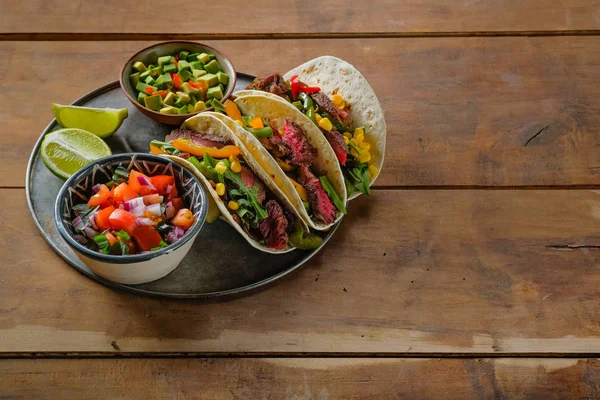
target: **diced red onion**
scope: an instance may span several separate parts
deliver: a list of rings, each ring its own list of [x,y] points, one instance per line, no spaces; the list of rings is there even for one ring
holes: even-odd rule
[[[77,230],[83,230],[85,226],[85,225],[83,222],[81,217],[79,216],[75,217],[72,222],[73,227]]]
[[[91,216],[89,220],[90,224],[93,229],[97,230],[99,229],[96,223],[96,219],[98,212]]]
[[[126,211],[130,211],[135,208],[141,207],[142,208],[145,206],[143,197],[138,197],[131,200],[127,201],[123,203],[124,209]]]
[[[150,205],[160,203],[163,201],[163,196],[161,196],[158,194],[152,194],[144,196],[143,197],[143,201],[145,205]]]
[[[92,239],[99,234],[97,231],[89,227],[86,227],[84,230],[85,235],[89,238]]]
[[[162,214],[160,204],[151,204],[145,208],[145,211],[149,212],[157,216],[159,216]]]
[[[169,233],[167,236],[167,242],[172,243],[174,243],[182,238],[185,232],[184,229],[178,226],[175,226]]]
[[[166,204],[165,215],[167,219],[169,219],[173,218],[175,216],[176,212],[176,211],[171,201],[170,201]]]
[[[135,222],[137,226],[153,226],[154,224],[152,220],[152,219],[145,217],[138,218],[140,217],[136,218]]]
[[[86,244],[87,243],[87,239],[82,235],[80,234],[77,234],[73,235],[73,237],[76,241],[82,244]]]
[[[165,194],[168,194],[166,195],[170,194],[171,191],[173,186],[171,185],[167,185],[165,189]]]
[[[142,186],[147,187],[153,190],[157,190],[156,189],[148,178],[144,176],[138,176],[138,181]]]
[[[137,207],[130,209],[129,212],[137,216],[138,217],[143,217],[145,213],[146,210],[144,206],[137,206]]]
[[[95,184],[92,188],[92,190],[95,192],[93,193],[98,193],[100,189],[101,185],[102,184]]]

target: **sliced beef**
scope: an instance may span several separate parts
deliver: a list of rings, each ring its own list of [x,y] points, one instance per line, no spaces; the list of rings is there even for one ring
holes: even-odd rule
[[[272,153],[276,156],[281,158],[285,158],[291,154],[291,149],[283,140],[281,136],[276,129],[273,129],[273,136],[269,137],[268,139],[271,143],[273,147]]]
[[[289,234],[293,233],[293,232],[295,228],[295,218],[294,214],[286,207],[283,207],[283,211],[288,223],[288,228],[287,226],[286,232]]]
[[[345,166],[347,158],[348,148],[343,136],[337,129],[333,128],[332,130],[328,131],[321,129],[325,137],[329,143],[332,147],[341,165]]]
[[[319,179],[310,171],[308,167],[303,166],[299,168],[299,183],[305,188],[308,193],[310,204],[314,215],[325,224],[330,224],[335,221],[336,213],[336,209],[324,190]]]
[[[248,85],[246,89],[250,89],[262,91],[269,92],[282,97],[287,98],[288,88],[282,76],[278,74],[273,74],[265,78],[256,78],[252,84]]]
[[[264,183],[257,177],[254,173],[244,166],[241,172],[241,179],[245,186],[251,189],[256,185],[258,186],[258,191],[257,198],[260,204],[261,204],[265,201],[266,195]]]
[[[204,134],[193,131],[186,129],[174,129],[170,134],[165,137],[165,142],[170,142],[177,139],[183,138],[187,138],[195,144],[206,147],[221,148],[232,142],[226,138],[220,136],[208,134]]]
[[[269,200],[266,204],[266,206],[268,217],[259,222],[259,228],[267,246],[276,249],[283,249],[287,246],[288,240],[288,235],[287,231],[288,227],[288,221],[280,204],[273,200]]]
[[[287,119],[283,127],[283,134],[281,138],[290,151],[289,160],[293,165],[300,166],[302,165],[307,166],[311,165],[315,156],[316,152],[306,137],[301,127]]]
[[[313,100],[319,107],[321,109],[328,113],[331,117],[335,119],[339,122],[346,125],[349,121],[349,113],[345,111],[341,110],[334,105],[330,99],[325,93],[321,92],[309,94]]]

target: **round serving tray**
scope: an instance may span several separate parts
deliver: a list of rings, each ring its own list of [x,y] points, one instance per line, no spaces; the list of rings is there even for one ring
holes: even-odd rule
[[[254,249],[230,226],[222,220],[204,226],[192,248],[177,269],[162,279],[141,285],[126,285],[109,281],[95,274],[82,263],[59,235],[53,217],[54,203],[63,181],[53,175],[45,166],[39,154],[42,139],[47,133],[61,128],[53,119],[42,133],[33,150],[27,167],[26,192],[28,203],[34,221],[51,247],[71,266],[86,276],[110,287],[147,295],[180,298],[206,298],[238,294],[261,287],[278,279],[299,267],[320,251],[337,229],[339,223],[332,228],[324,239],[322,246],[312,251],[295,251],[279,255],[268,254]],[[122,108],[128,107],[129,116],[118,130],[107,142],[114,154],[128,152],[148,152],[151,139],[163,139],[173,127],[159,124],[136,110],[123,94],[116,80],[91,92],[72,103],[77,106]],[[255,77],[239,72],[236,90],[244,89]]]

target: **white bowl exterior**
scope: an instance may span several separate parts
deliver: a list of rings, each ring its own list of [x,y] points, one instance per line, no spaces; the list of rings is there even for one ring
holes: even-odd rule
[[[91,258],[82,253],[75,251],[79,259],[85,264],[95,273],[109,280],[124,284],[140,284],[150,282],[161,278],[167,275],[177,267],[191,248],[199,232],[195,235],[179,248],[149,260],[135,263],[112,263]]]

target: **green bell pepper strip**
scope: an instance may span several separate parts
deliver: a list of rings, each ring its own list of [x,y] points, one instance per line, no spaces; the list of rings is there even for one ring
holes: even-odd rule
[[[339,197],[337,193],[328,179],[327,176],[321,176],[319,178],[323,188],[338,210],[343,214],[347,214],[347,209],[346,211],[345,205]]]
[[[299,249],[306,250],[316,249],[322,244],[323,240],[320,236],[310,233],[306,233],[299,222],[300,221],[296,221],[295,227],[295,231],[290,235],[289,239],[289,243],[295,247]]]
[[[268,127],[260,128],[254,128],[244,127],[244,129],[251,133],[256,137],[260,138],[269,137],[273,136],[273,131],[271,127],[267,126]]]

